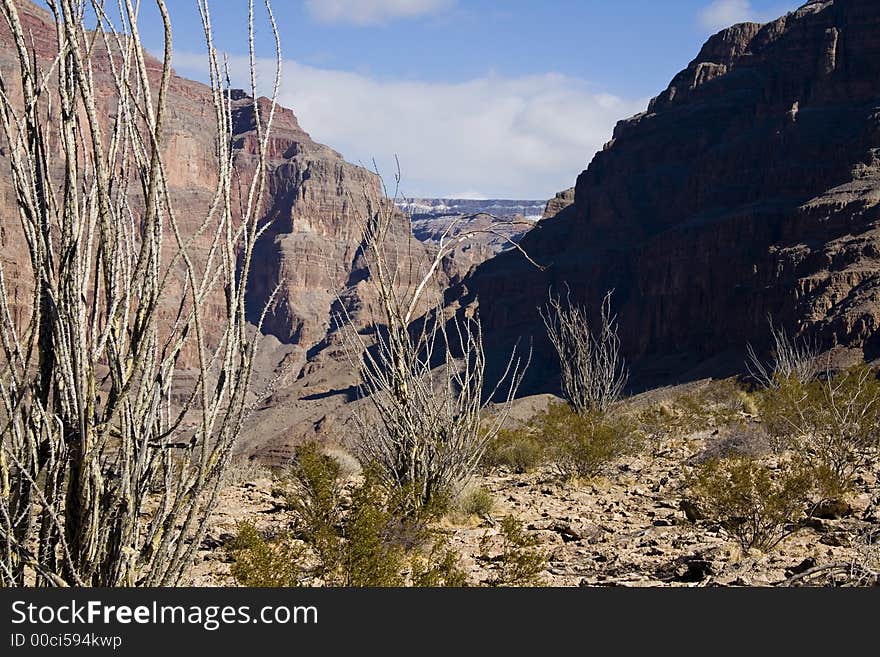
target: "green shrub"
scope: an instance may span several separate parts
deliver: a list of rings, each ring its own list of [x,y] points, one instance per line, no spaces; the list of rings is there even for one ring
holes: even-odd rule
[[[246,522],[239,524],[235,537],[225,547],[228,556],[232,559],[231,574],[237,583],[246,587],[295,587],[300,585],[302,576],[300,565],[304,550],[302,546],[295,543],[289,534],[282,534],[270,539],[264,538],[252,523]]]
[[[528,428],[521,428],[514,430],[502,429],[488,445],[481,460],[481,465],[488,469],[505,467],[518,474],[527,473],[542,465],[545,459],[545,451],[543,445]]]
[[[353,491],[350,512],[343,524],[340,540],[341,566],[337,576],[337,585],[349,587],[393,587],[402,586],[404,582],[401,572],[404,563],[405,547],[395,540],[400,521],[388,504],[388,493],[377,474],[368,469],[364,482]]]
[[[430,551],[425,555],[416,554],[411,558],[412,582],[413,587],[428,588],[436,588],[441,587],[460,588],[468,586],[468,579],[466,574],[460,566],[459,556],[452,550],[447,547],[447,543],[443,540],[438,540],[431,547]]]
[[[753,415],[756,411],[755,400],[732,380],[711,381],[698,390],[681,394],[661,403],[655,404],[639,412],[637,418],[644,434],[654,439],[660,439],[672,436],[685,436],[701,430],[723,428],[742,422],[744,415]]]
[[[858,470],[870,464],[880,446],[880,385],[873,370],[863,364],[827,378],[804,383],[793,377],[776,381],[776,385],[762,393],[759,409],[763,423],[781,451],[791,450],[809,463],[817,480],[823,485],[823,493],[829,497],[840,496],[851,490],[854,478]]]
[[[334,525],[339,520],[339,505],[342,488],[340,480],[340,465],[334,458],[322,452],[320,445],[315,442],[309,442],[296,449],[290,476],[292,486],[286,492],[287,501],[309,532],[321,530],[327,525]]]
[[[637,450],[641,442],[637,424],[632,418],[622,415],[617,416],[595,412],[579,415],[568,404],[556,403],[549,406],[547,410],[534,418],[533,426],[540,441],[545,445],[551,460],[564,477],[589,477],[599,475],[614,461]]]
[[[309,442],[297,448],[287,485],[283,490],[284,497],[295,514],[297,527],[303,540],[312,547],[319,557],[314,575],[322,578],[331,577],[338,570],[342,558],[340,532],[343,523],[342,488],[339,478],[340,466],[336,460],[322,452],[320,445],[314,442]]]
[[[740,455],[731,455],[723,458],[709,460],[697,466],[689,478],[688,487],[700,512],[706,519],[717,522],[728,534],[737,539],[743,549],[769,550],[798,528],[798,522],[809,505],[814,486],[811,471],[800,462],[783,462],[775,470],[751,457]]]
[[[307,443],[297,449],[289,477],[278,486],[294,514],[296,534],[303,544],[296,543],[290,535],[284,534],[270,540],[263,538],[252,525],[243,525],[228,551],[233,560],[232,572],[237,582],[250,586],[293,586],[303,581],[317,579],[327,586],[366,587],[396,587],[405,585],[408,567],[412,570],[412,584],[423,586],[459,586],[466,582],[453,553],[444,549],[428,526],[443,507],[424,507],[418,517],[406,512],[406,491],[388,485],[375,468],[366,468],[361,481],[347,489],[340,480],[340,466],[335,459],[323,453],[317,443]]]
[[[503,587],[518,587],[539,586],[542,582],[541,575],[546,568],[547,561],[546,556],[538,547],[539,542],[537,537],[529,535],[523,528],[522,523],[512,516],[507,516],[500,522],[500,534],[502,545],[500,554],[493,558],[490,554],[490,540],[488,534],[481,539],[481,556],[486,561],[495,562],[496,566],[487,582],[490,586]]]
[[[487,516],[491,513],[495,505],[495,501],[491,493],[483,487],[476,487],[466,492],[460,501],[460,510],[466,514],[482,517]]]

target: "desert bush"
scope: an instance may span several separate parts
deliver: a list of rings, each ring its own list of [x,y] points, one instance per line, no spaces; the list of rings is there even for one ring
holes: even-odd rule
[[[447,543],[442,540],[437,540],[432,546],[429,552],[425,555],[415,554],[411,559],[411,579],[413,587],[426,588],[436,588],[441,587],[460,588],[469,586],[467,575],[460,566],[460,559],[454,550],[449,549]]]
[[[361,377],[359,394],[368,401],[353,412],[357,435],[353,447],[362,464],[375,467],[389,484],[406,493],[407,512],[420,515],[423,506],[435,506],[437,498],[454,497],[473,475],[488,444],[504,423],[531,356],[520,358],[513,349],[506,366],[494,383],[487,378],[480,314],[452,308],[445,303],[444,286],[437,274],[449,254],[480,232],[494,233],[492,226],[487,230],[464,230],[454,221],[443,234],[435,251],[413,250],[411,228],[390,199],[366,199],[370,209],[364,220],[361,254],[369,274],[367,281],[378,298],[366,317],[367,331],[361,329],[364,320],[350,317],[343,302],[338,320],[346,353]],[[481,421],[489,403],[496,403],[499,411],[489,422]]]
[[[402,573],[407,545],[407,541],[400,541],[402,535],[399,530],[409,522],[395,513],[397,509],[389,503],[388,493],[380,479],[374,471],[368,471],[364,482],[356,487],[352,495],[351,509],[343,524],[341,534],[341,557],[337,585],[349,587],[395,587],[404,585]]]
[[[482,467],[488,469],[505,467],[514,472],[520,474],[527,473],[542,465],[546,456],[544,446],[528,426],[516,429],[502,429],[488,445],[481,461]]]
[[[500,522],[501,553],[493,558],[490,552],[490,539],[487,533],[481,540],[481,557],[486,561],[495,562],[495,568],[487,582],[490,586],[503,587],[518,587],[539,586],[542,581],[541,574],[545,570],[547,561],[546,555],[538,547],[539,542],[537,537],[529,535],[523,528],[522,523],[513,516],[507,516]]]
[[[235,536],[225,547],[227,554],[232,560],[231,575],[239,585],[247,587],[295,587],[301,585],[303,573],[300,565],[303,557],[304,549],[302,545],[295,542],[289,533],[284,533],[269,539],[263,536],[251,522],[240,523]]]
[[[749,424],[742,423],[733,425],[721,431],[717,431],[711,436],[706,439],[704,449],[692,458],[696,461],[703,461],[737,454],[754,458],[758,458],[771,452],[771,441],[765,430],[759,425],[753,423]]]
[[[270,468],[254,459],[240,457],[232,459],[223,476],[223,481],[225,485],[237,486],[262,479],[267,479],[271,480],[273,476]]]
[[[339,478],[340,466],[336,460],[322,452],[321,448],[316,442],[309,442],[296,449],[289,477],[281,490],[296,518],[296,523],[300,536],[309,544],[319,557],[315,572],[318,577],[325,578],[336,573],[342,561],[342,546],[340,531],[343,521],[342,485]]]
[[[636,452],[641,442],[638,426],[634,419],[628,416],[594,412],[579,414],[566,403],[553,403],[545,411],[537,415],[532,422],[536,435],[545,447],[553,464],[564,477],[589,477],[599,475],[618,458]]]
[[[398,540],[403,521],[397,516],[394,501],[374,469],[367,469],[361,482],[354,486],[349,500],[345,499],[338,460],[322,452],[318,443],[310,442],[299,447],[296,452],[286,497],[295,515],[300,535],[317,557],[311,573],[329,585],[366,587],[373,586],[398,586],[402,584],[403,548]]]
[[[780,381],[794,379],[803,384],[816,380],[823,371],[820,358],[818,345],[805,339],[798,339],[789,335],[781,325],[777,330],[773,323],[772,318],[768,318],[773,345],[770,362],[766,363],[759,357],[750,343],[747,349],[747,367],[754,380],[763,388],[776,388]]]
[[[814,486],[810,469],[798,461],[783,462],[775,469],[753,458],[741,455],[731,455],[723,458],[708,460],[697,466],[689,477],[688,488],[700,512],[706,519],[718,522],[727,533],[738,541],[743,550],[752,549],[769,550],[798,528],[798,522],[809,506]]]
[[[757,411],[756,402],[750,394],[743,390],[732,380],[713,381],[698,390],[677,395],[671,399],[651,406],[638,412],[637,419],[644,434],[655,439],[660,439],[672,436],[682,436],[708,429],[724,428],[742,422],[744,416],[753,414]]]
[[[874,459],[880,446],[880,384],[874,371],[866,365],[861,365],[825,378],[804,383],[795,377],[778,379],[775,386],[764,391],[761,398],[760,412],[763,423],[774,440],[778,450],[791,450],[807,461],[814,470],[814,475],[823,485],[825,494],[830,497],[839,496],[852,489],[854,475]]]
[[[462,512],[468,514],[482,517],[487,516],[491,513],[495,505],[495,501],[492,495],[488,490],[481,486],[478,486],[464,492],[459,502],[459,506]]]
[[[297,447],[286,484],[289,486],[283,491],[288,503],[299,519],[303,528],[310,533],[316,533],[328,526],[333,526],[339,522],[340,504],[343,488],[340,478],[340,466],[336,460],[323,452],[321,446],[315,442],[309,442]]]
[[[297,448],[288,477],[277,486],[295,517],[293,535],[283,534],[271,540],[261,537],[252,526],[244,526],[228,551],[234,562],[232,572],[238,582],[246,585],[285,586],[287,582],[318,581],[327,586],[366,587],[398,587],[407,583],[407,572],[412,571],[411,584],[430,586],[459,586],[466,578],[457,568],[457,560],[429,525],[443,506],[426,507],[415,517],[407,507],[408,493],[388,484],[375,467],[366,468],[360,481],[347,486],[340,480],[341,468],[337,460],[323,452],[318,443],[310,442]],[[289,557],[283,568],[279,563]]]
[[[586,309],[572,304],[570,298],[552,297],[541,313],[548,337],[558,354],[561,373],[562,390],[566,400],[580,413],[605,412],[622,397],[629,374],[621,349],[616,318],[611,311],[612,292],[608,292],[601,303],[598,326],[593,327],[588,318]]]

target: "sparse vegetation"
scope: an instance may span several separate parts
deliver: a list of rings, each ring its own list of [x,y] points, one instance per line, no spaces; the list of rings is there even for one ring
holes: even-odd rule
[[[679,394],[668,400],[640,411],[636,416],[645,435],[657,440],[677,436],[685,436],[702,430],[723,428],[742,422],[744,417],[756,415],[758,410],[755,399],[731,380],[713,381],[693,392]]]
[[[495,506],[495,501],[491,493],[485,488],[481,486],[476,486],[468,490],[464,491],[460,504],[461,510],[466,514],[481,517],[488,516],[493,510]]]
[[[534,418],[533,425],[536,435],[545,447],[554,466],[565,477],[592,477],[600,474],[613,462],[623,456],[634,453],[642,442],[637,422],[627,415],[615,415],[597,412],[578,413],[566,403],[554,403]]]
[[[814,487],[811,472],[798,461],[783,461],[775,469],[756,459],[742,455],[730,455],[722,458],[708,460],[697,466],[691,475],[688,487],[700,512],[708,519],[719,523],[724,530],[738,541],[742,549],[770,550],[799,527],[798,522],[803,516],[809,504]]]
[[[487,469],[504,467],[517,474],[528,473],[543,464],[546,459],[546,452],[544,444],[535,436],[534,432],[529,426],[513,429],[502,429],[488,445],[482,458],[481,465]]]
[[[297,449],[289,479],[282,482],[280,488],[296,518],[294,532],[269,539],[263,538],[249,525],[241,526],[230,553],[234,559],[232,574],[240,584],[262,581],[264,586],[285,586],[282,582],[309,581],[329,586],[360,587],[393,587],[406,585],[408,570],[412,573],[411,584],[430,586],[459,586],[465,577],[458,569],[457,557],[446,548],[444,542],[428,526],[437,514],[424,507],[422,516],[414,516],[406,510],[404,493],[386,483],[374,468],[366,468],[360,482],[346,487],[340,479],[340,466],[337,460],[323,452],[317,443],[306,443]],[[278,560],[290,556],[292,566],[283,570],[277,568]],[[278,570],[277,576],[270,573],[271,568]]]
[[[562,392],[569,403],[579,414],[604,413],[621,398],[628,379],[629,373],[621,349],[616,316],[612,315],[611,306],[612,292],[608,292],[601,305],[598,326],[594,329],[589,320],[587,310],[572,304],[569,296],[564,303],[560,297],[551,297],[547,305],[541,312],[548,336],[558,354],[561,373]]]
[[[651,512],[643,516],[617,478],[592,482],[591,490],[605,500],[589,513],[600,515],[602,526],[642,528],[653,522],[658,528],[678,526],[666,536],[662,529],[640,544],[638,563],[657,556],[661,581],[703,581],[714,577],[719,584],[731,583],[735,574],[718,556],[681,557],[663,564],[663,553],[674,554],[679,541],[700,546],[700,532],[719,530],[743,551],[772,552],[785,538],[801,533],[789,547],[821,541],[848,547],[831,561],[810,557],[786,567],[786,585],[867,585],[877,581],[876,545],[862,546],[859,532],[867,531],[858,513],[848,518],[853,530],[833,519],[841,506],[828,506],[833,477],[800,441],[778,438],[778,450],[752,411],[769,412],[768,398],[777,404],[787,389],[785,384],[750,397],[730,381],[714,383],[666,402],[672,428],[664,430],[662,437],[695,431],[691,438],[657,457],[662,474],[641,457],[637,460],[638,482],[624,485],[643,489],[648,482],[657,495]],[[466,586],[469,578],[460,560],[462,535],[454,528],[455,548],[447,536],[449,525],[473,528],[472,521],[454,513],[437,522],[437,511],[417,522],[399,505],[401,491],[367,468],[362,478],[344,480],[337,460],[326,455],[315,443],[299,448],[290,481],[283,486],[297,519],[292,532],[245,536],[230,545],[250,547],[236,553],[235,576],[241,583],[344,586]],[[579,486],[557,487],[545,479],[541,476],[492,478],[493,492],[502,480],[510,485],[497,499],[497,507],[507,507],[508,500],[542,508],[541,518],[529,514],[535,531],[527,530],[520,519],[499,508],[499,529],[484,533],[477,550],[481,584],[493,586],[535,586],[546,582],[547,553],[541,549],[551,531],[562,537],[562,545],[596,544],[597,563],[617,563],[603,546],[602,531],[571,514],[571,500],[552,502],[558,491],[585,491]],[[605,474],[620,456],[634,453],[642,442],[643,416],[624,403],[608,413],[579,414],[561,402],[540,413],[527,425],[506,436],[505,447],[523,440],[535,443],[547,464],[569,477]],[[475,482],[454,503],[453,510],[492,522],[494,497]],[[864,390],[871,385],[863,374],[855,379],[835,379],[838,393]],[[593,583],[631,580],[615,566],[597,570]],[[286,572],[274,565],[285,554],[300,560],[297,567]],[[747,562],[769,567],[775,557],[752,554]],[[687,454],[699,464],[679,469]],[[806,384],[819,392],[824,380]],[[821,415],[822,401],[815,402],[812,411]],[[694,525],[682,525],[682,512]],[[860,368],[837,376],[852,377]],[[604,497],[605,487],[618,492]],[[559,582],[559,573],[554,569],[553,582]]]
[[[542,580],[541,575],[546,568],[547,560],[546,556],[539,548],[539,541],[524,530],[521,522],[512,516],[506,516],[500,523],[501,552],[493,558],[490,552],[490,538],[487,533],[481,541],[481,555],[483,559],[494,563],[495,567],[487,582],[490,586],[503,587],[518,587],[539,586]]]
[[[790,336],[781,325],[777,330],[773,323],[772,318],[768,318],[773,345],[770,363],[765,363],[750,344],[747,349],[747,367],[754,380],[763,388],[776,388],[780,382],[793,379],[802,384],[810,383],[819,377],[823,370],[818,345],[805,339],[800,339]]]
[[[789,450],[797,454],[811,465],[816,479],[822,482],[825,495],[831,497],[840,496],[852,489],[854,475],[874,459],[880,446],[880,384],[874,371],[866,365],[860,365],[825,378],[804,383],[795,377],[780,379],[762,394],[760,408],[762,421],[775,441],[778,450]]]
[[[225,547],[228,556],[233,561],[229,572],[239,585],[247,587],[280,587],[289,588],[301,585],[303,576],[301,565],[304,553],[304,546],[295,542],[289,533],[282,533],[270,539],[262,535],[251,522],[239,523],[235,537]]]
[[[375,467],[384,480],[402,492],[407,513],[420,514],[424,506],[436,506],[437,499],[454,497],[475,471],[486,448],[504,424],[510,401],[514,398],[530,357],[522,361],[514,350],[495,385],[486,380],[486,364],[480,315],[447,309],[437,275],[447,255],[484,230],[456,232],[457,222],[453,222],[439,239],[436,251],[419,262],[409,243],[413,229],[389,200],[384,199],[377,205],[368,199],[370,210],[363,227],[363,253],[369,272],[369,282],[377,296],[376,312],[369,318],[369,331],[364,333],[344,310],[339,320],[347,354],[361,376],[360,392],[369,404],[354,413],[359,436],[353,446],[362,464]],[[494,398],[501,411],[489,423],[482,422],[481,413]],[[416,259],[404,262],[401,253]]]

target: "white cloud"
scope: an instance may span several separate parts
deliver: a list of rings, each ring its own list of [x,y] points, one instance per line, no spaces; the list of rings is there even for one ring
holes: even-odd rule
[[[715,0],[699,12],[699,24],[706,29],[715,32],[735,24],[745,22],[767,22],[772,16],[755,11],[750,0]]]
[[[341,152],[349,161],[368,164],[375,158],[382,170],[390,171],[398,154],[403,174],[401,192],[409,196],[463,196],[544,199],[571,185],[604,143],[610,139],[615,122],[646,108],[647,99],[627,100],[592,89],[586,82],[554,73],[512,78],[491,75],[459,83],[435,83],[404,81],[382,81],[360,74],[312,67],[286,60],[279,102],[294,110],[303,128],[315,139]],[[174,60],[177,71],[198,75],[203,68],[204,56],[177,53]],[[244,70],[243,61],[233,60],[233,69]],[[264,81],[270,79],[270,68],[261,68]]]
[[[328,23],[350,23],[358,25],[368,25],[385,23],[391,20],[413,18],[438,12],[454,5],[456,0],[306,0],[305,5],[308,12],[316,21]]]

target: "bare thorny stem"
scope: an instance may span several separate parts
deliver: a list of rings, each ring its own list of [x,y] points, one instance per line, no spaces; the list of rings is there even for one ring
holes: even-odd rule
[[[607,292],[600,307],[599,320],[595,327],[590,323],[586,308],[572,304],[569,292],[564,301],[561,297],[552,295],[541,313],[550,341],[557,352],[560,361],[562,392],[569,403],[579,414],[594,411],[604,412],[620,399],[628,380],[629,373],[621,349],[617,321],[611,310],[612,292]]]
[[[414,512],[444,496],[454,494],[475,470],[486,448],[505,422],[510,404],[522,380],[529,359],[520,360],[513,351],[501,376],[490,390],[486,384],[486,360],[479,316],[445,308],[439,272],[443,261],[457,246],[474,237],[476,231],[455,233],[455,224],[446,230],[436,251],[414,252],[410,220],[396,209],[383,185],[385,199],[367,199],[370,210],[363,228],[363,250],[370,276],[368,282],[377,294],[380,309],[367,319],[370,340],[360,334],[356,320],[343,309],[340,321],[347,354],[361,375],[361,394],[369,403],[353,413],[358,435],[355,449],[362,463],[377,467],[389,482],[406,492],[410,511]],[[501,411],[487,421],[483,412],[496,396],[501,396]],[[399,171],[394,179],[399,186]]]
[[[14,189],[20,229],[29,252],[33,292],[25,320],[14,322],[11,289],[0,262],[0,421],[0,585],[171,585],[184,582],[202,538],[243,419],[256,337],[246,332],[245,291],[266,181],[266,154],[280,76],[280,45],[270,6],[265,3],[276,46],[276,72],[269,116],[262,117],[256,99],[257,163],[238,207],[234,207],[234,183],[240,176],[233,144],[233,100],[226,71],[214,47],[207,0],[197,0],[208,51],[217,179],[210,205],[195,222],[179,223],[177,192],[168,179],[166,117],[171,72],[171,27],[165,0],[155,0],[164,29],[164,53],[157,69],[148,59],[138,31],[139,1],[118,0],[113,21],[103,0],[47,0],[54,17],[57,54],[50,62],[32,48],[14,0],[0,0],[0,9],[15,46],[19,67],[0,76],[0,133]],[[190,356],[193,389],[175,402],[175,379]],[[251,85],[255,99],[254,0],[248,0]],[[222,318],[212,317],[210,339],[206,327],[205,305],[224,298]],[[86,29],[87,14],[97,19],[97,30]]]
[[[764,388],[777,388],[780,381],[793,377],[801,383],[809,383],[828,371],[827,367],[823,373],[823,366],[820,357],[820,350],[817,343],[789,336],[783,326],[775,328],[772,317],[767,316],[773,343],[771,362],[765,363],[759,356],[751,344],[747,345],[747,369],[754,380]]]

